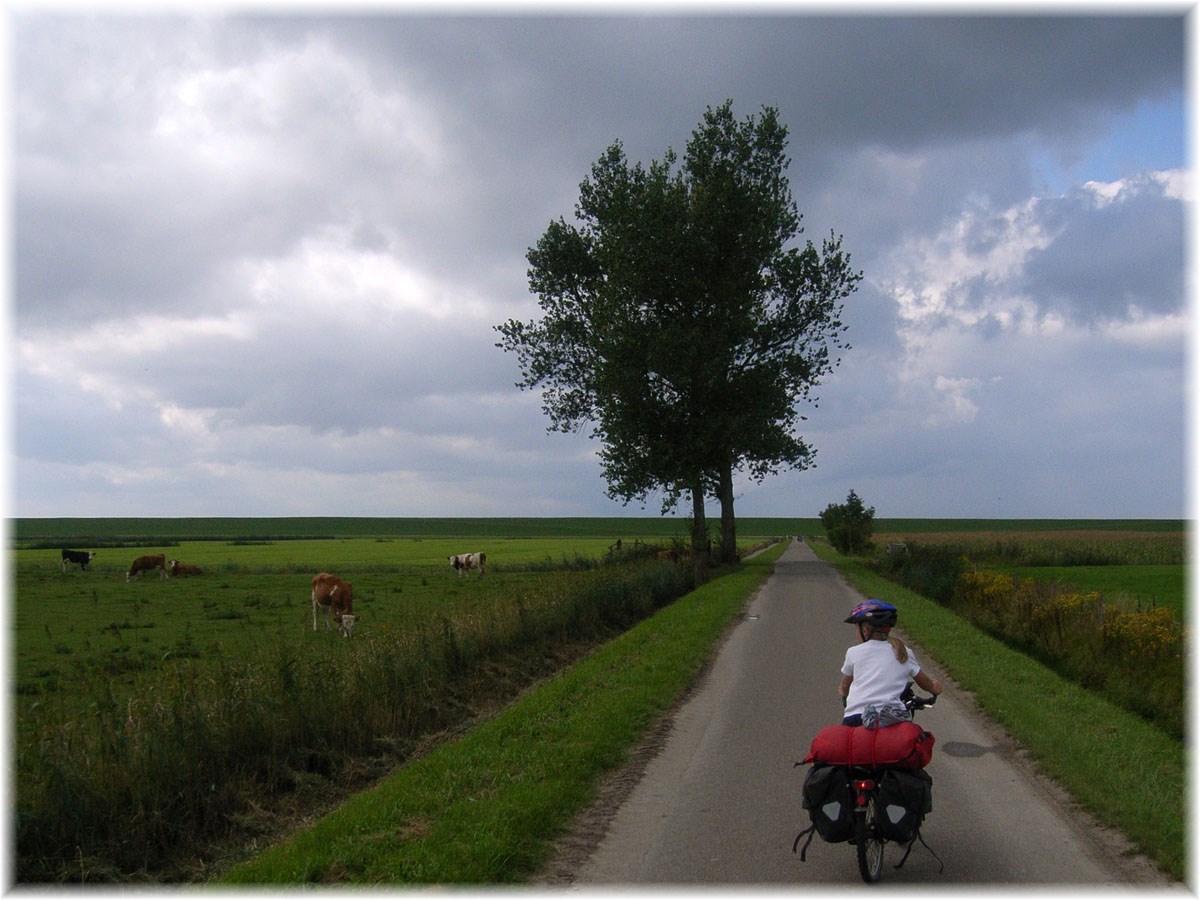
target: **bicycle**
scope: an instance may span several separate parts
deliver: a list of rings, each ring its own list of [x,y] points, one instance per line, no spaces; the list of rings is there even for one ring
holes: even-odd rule
[[[890,767],[850,766],[850,781],[854,796],[855,839],[856,855],[861,876],[866,883],[876,883],[881,879],[885,844],[889,841],[887,827],[881,813],[880,785]],[[910,684],[900,698],[909,713],[934,705],[937,696],[922,697],[916,696]],[[907,851],[895,868],[903,865],[908,855]],[[909,852],[916,834],[909,842]]]
[[[875,883],[881,880],[885,845],[889,842],[908,843],[908,848],[896,868],[903,866],[917,838],[932,852],[919,833],[919,827],[930,805],[932,780],[920,766],[890,762],[870,764],[847,762],[824,764],[820,773],[826,796],[810,805],[809,783],[818,772],[816,764],[805,786],[805,805],[813,816],[813,826],[798,835],[793,845],[794,853],[803,835],[816,831],[828,842],[847,841],[854,844],[859,871],[865,883]],[[899,698],[910,715],[935,703],[937,696],[921,697],[914,694],[911,683]],[[808,846],[807,842],[800,855],[803,862]],[[931,753],[932,736],[928,735]],[[940,858],[933,854],[944,870]]]

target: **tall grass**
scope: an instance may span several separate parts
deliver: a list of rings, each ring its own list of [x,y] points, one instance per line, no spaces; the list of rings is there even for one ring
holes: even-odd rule
[[[1001,531],[923,533],[890,532],[877,534],[878,543],[902,541],[930,550],[935,548],[944,554],[969,556],[973,560],[994,565],[1037,567],[1060,566],[1151,565],[1182,565],[1186,560],[1186,537],[1183,526],[1172,529],[1098,529],[1039,531],[1020,533]]]
[[[1184,632],[1172,609],[1165,607],[1129,611],[1105,602],[1100,592],[1079,592],[1059,585],[992,571],[969,570],[960,574],[950,607],[984,630],[1029,653],[1085,687],[1101,692],[1123,707],[1179,738],[1183,738],[1184,710]]]
[[[471,716],[471,683],[491,680],[506,667],[532,665],[572,641],[587,642],[623,630],[692,588],[684,568],[660,562],[642,561],[590,570],[552,573],[452,618],[446,614],[405,630],[378,629],[362,639],[296,646],[281,642],[223,668],[184,658],[164,671],[143,673],[137,690],[117,698],[106,682],[98,681],[84,715],[53,696],[27,707],[18,733],[16,819],[18,882],[158,880],[184,877],[176,867],[208,842],[220,840],[240,815],[309,779],[335,776],[355,758],[387,755],[402,759],[424,736]]]
[[[990,562],[1029,564],[1039,553],[1062,559],[1067,548],[1041,548],[1022,542],[974,546],[969,559],[960,544],[910,544],[906,553],[874,558],[870,565],[884,576],[943,605],[990,634],[1031,655],[1085,687],[1102,692],[1114,702],[1179,738],[1183,738],[1185,666],[1184,629],[1171,606],[1129,609],[1107,600],[1102,592],[1080,592],[1067,585],[1018,576],[985,568],[972,561],[982,555]],[[1143,556],[1138,547],[1118,542],[1079,550],[1074,557],[1090,567]]]

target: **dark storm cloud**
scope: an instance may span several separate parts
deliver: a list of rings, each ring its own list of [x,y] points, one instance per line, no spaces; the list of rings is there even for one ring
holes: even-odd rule
[[[663,134],[662,123],[685,135],[702,105],[720,103],[726,95],[705,94],[724,87],[748,106],[787,104],[785,119],[803,131],[807,113],[821,123],[826,147],[873,141],[902,148],[1042,128],[1059,132],[1062,126],[1095,129],[1081,114],[1103,108],[1131,108],[1146,95],[1161,96],[1181,86],[1184,71],[1183,34],[1178,17],[1071,17],[801,16],[707,17],[537,17],[515,20],[403,17],[389,26],[372,17],[334,20],[336,28],[373,47],[377,64],[402,70],[414,61],[431,73],[428,86],[446,99],[494,121],[513,119],[515,134],[561,133],[560,140],[594,137],[600,124],[620,119],[630,123],[632,142],[650,144],[645,133]],[[521,104],[504,103],[520,91]]]
[[[792,176],[801,202],[836,171],[853,147],[874,147],[896,152],[927,151],[942,157],[923,177],[945,186],[948,201],[958,185],[994,187],[1009,166],[1025,190],[1031,177],[1019,154],[1003,145],[1015,136],[1055,149],[1067,134],[1099,136],[1117,112],[1131,110],[1145,97],[1165,97],[1183,83],[1182,31],[1177,18],[1123,19],[1060,18],[798,17],[641,18],[541,17],[517,20],[404,18],[387,28],[374,18],[334,20],[348,47],[370,46],[377,71],[426,72],[418,86],[452,110],[474,163],[494,176],[480,191],[503,190],[512,225],[544,226],[544,218],[568,213],[575,186],[606,145],[620,139],[632,160],[660,158],[669,146],[679,151],[704,108],[734,97],[739,114],[752,114],[763,105],[778,106],[791,132]],[[539,184],[540,191],[514,192],[511,183]],[[566,190],[557,205],[547,203],[547,190]],[[491,167],[499,159],[511,167],[505,173]],[[967,147],[967,155],[950,153],[950,146]]]
[[[1031,257],[1026,274],[1026,289],[1049,305],[1084,321],[1126,317],[1132,307],[1155,313],[1182,312],[1185,305],[1185,234],[1184,207],[1176,200],[1164,197],[1160,185],[1144,182],[1130,185],[1112,202],[1099,202],[1094,194],[1082,189],[1046,204],[1046,225],[1058,234],[1052,245]]]

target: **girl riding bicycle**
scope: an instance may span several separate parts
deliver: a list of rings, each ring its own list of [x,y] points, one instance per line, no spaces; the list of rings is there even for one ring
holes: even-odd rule
[[[900,698],[909,681],[915,681],[920,688],[934,695],[941,694],[942,684],[923,673],[914,655],[900,639],[890,635],[891,628],[896,624],[898,615],[896,607],[880,600],[871,599],[857,605],[845,622],[856,626],[860,643],[848,649],[841,671],[843,676],[838,689],[845,708],[844,725],[857,726],[864,724],[865,714],[868,726],[884,725],[911,717]]]

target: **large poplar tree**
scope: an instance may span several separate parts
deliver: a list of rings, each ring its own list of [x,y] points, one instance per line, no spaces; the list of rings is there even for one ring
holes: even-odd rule
[[[539,321],[502,323],[500,348],[518,353],[523,390],[540,387],[551,430],[572,431],[589,422],[603,445],[600,456],[611,496],[628,502],[661,491],[664,512],[689,494],[693,509],[692,543],[699,576],[707,553],[706,495],[720,500],[723,559],[736,559],[733,476],[741,469],[758,482],[785,467],[807,469],[815,452],[796,432],[800,404],[839,361],[837,353],[846,348],[841,306],[860,281],[838,239],[795,246],[802,229],[786,173],[787,130],[773,108],[736,122],[730,101],[707,112],[688,143],[682,164],[669,149],[660,162],[629,164],[619,141],[606,150],[581,185],[574,226],[558,218],[528,253],[530,285],[544,314]]]

